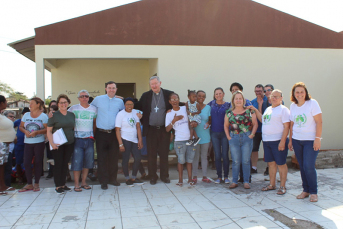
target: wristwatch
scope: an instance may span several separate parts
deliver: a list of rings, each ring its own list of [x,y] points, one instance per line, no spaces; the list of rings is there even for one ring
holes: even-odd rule
[[[125,146],[122,144],[120,145],[118,146],[120,147]]]

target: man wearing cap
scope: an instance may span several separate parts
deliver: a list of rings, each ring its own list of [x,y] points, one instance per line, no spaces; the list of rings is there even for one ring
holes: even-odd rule
[[[135,109],[143,111],[143,116],[142,120],[143,126],[143,136],[147,136],[148,162],[148,171],[150,179],[150,184],[155,185],[157,181],[157,154],[159,154],[160,162],[160,178],[165,183],[170,183],[168,168],[168,158],[170,139],[170,132],[167,132],[165,128],[165,123],[166,111],[173,108],[169,103],[169,95],[174,92],[161,88],[161,82],[158,76],[152,76],[149,80],[151,90],[143,93],[139,101],[135,105]]]
[[[96,145],[98,165],[98,176],[101,187],[104,190],[108,189],[108,184],[111,184],[115,186],[120,186],[120,184],[117,180],[118,164],[119,149],[119,145],[116,137],[115,128],[115,122],[118,112],[124,109],[124,105],[123,100],[115,97],[116,91],[117,91],[116,82],[110,81],[105,84],[106,95],[96,96],[91,104],[97,108],[96,129],[95,137],[96,141]]]

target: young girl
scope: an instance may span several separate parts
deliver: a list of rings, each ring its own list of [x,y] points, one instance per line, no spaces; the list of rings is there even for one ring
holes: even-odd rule
[[[193,90],[194,91],[188,90],[188,95],[189,101],[185,104],[186,106],[189,122],[190,136],[190,138],[186,145],[192,145],[196,146],[199,142],[202,139],[198,137],[196,132],[192,126],[191,125],[192,122],[197,122],[199,125],[201,122],[201,118],[199,114],[201,113],[201,109],[200,105],[196,102],[197,97],[196,96],[196,92],[197,91]]]

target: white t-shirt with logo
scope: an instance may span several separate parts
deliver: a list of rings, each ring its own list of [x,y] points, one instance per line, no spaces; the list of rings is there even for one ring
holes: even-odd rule
[[[25,113],[21,120],[21,122],[24,122],[24,128],[30,132],[42,130],[44,129],[44,125],[42,124],[47,124],[48,120],[48,116],[44,113],[42,113],[36,118],[32,118],[29,111],[26,113]],[[25,134],[24,143],[29,144],[33,144],[38,143],[45,142],[45,138],[44,134],[40,134],[33,137],[27,137]]]
[[[290,122],[290,112],[288,108],[283,105],[280,105],[274,108],[270,106],[266,109],[262,116],[262,140],[265,141],[277,141],[281,140],[284,129],[284,123]]]
[[[137,110],[133,110],[129,113],[124,110],[122,110],[117,114],[116,118],[115,127],[120,127],[121,137],[124,139],[131,142],[138,143],[138,139],[137,132],[136,124],[140,122],[138,117],[137,116]]]
[[[290,119],[293,123],[294,121],[293,129],[293,133],[292,138],[296,139],[297,140],[315,140],[316,134],[316,123],[313,117],[318,114],[323,113],[322,112],[319,105],[317,101],[313,99],[311,99],[307,101],[300,107],[298,107],[298,105],[294,103],[291,104],[290,109]]]
[[[188,122],[188,118],[186,108],[185,106],[181,106],[179,110],[177,111],[172,110],[172,111],[166,114],[165,125],[166,126],[167,126],[171,123],[174,118],[174,117],[176,113],[176,116],[182,115],[183,117],[184,118],[174,123],[173,129],[175,130],[175,141],[185,141],[189,140],[190,136],[190,132]]]
[[[77,104],[72,106],[67,110],[75,114],[75,121],[74,136],[77,138],[85,138],[94,137],[93,128],[93,121],[97,116],[97,109],[95,106],[91,105],[87,108],[82,107],[80,104]]]

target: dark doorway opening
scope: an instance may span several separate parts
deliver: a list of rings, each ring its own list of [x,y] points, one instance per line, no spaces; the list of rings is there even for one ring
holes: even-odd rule
[[[134,83],[116,83],[117,87],[117,90],[116,95],[121,96],[125,98],[129,97],[136,98],[136,84]]]

